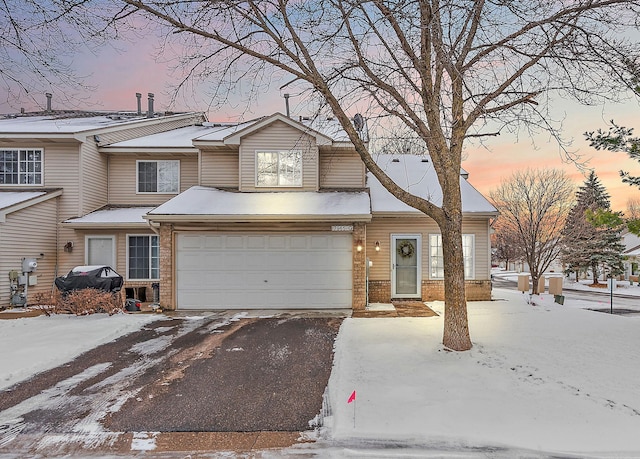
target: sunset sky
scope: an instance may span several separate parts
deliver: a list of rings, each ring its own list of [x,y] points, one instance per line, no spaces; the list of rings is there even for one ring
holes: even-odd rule
[[[155,93],[155,110],[163,111],[167,109],[205,111],[211,120],[245,119],[285,111],[283,95],[287,90],[279,90],[282,81],[274,81],[268,91],[261,95],[259,104],[255,103],[247,110],[243,95],[250,87],[250,82],[240,88],[233,103],[228,103],[218,110],[213,110],[209,102],[213,82],[188,89],[173,105],[169,106],[171,87],[178,80],[170,71],[170,64],[156,61],[152,40],[121,46],[121,50],[106,48],[95,54],[87,53],[74,58],[73,67],[81,75],[86,75],[86,82],[95,88],[73,107],[61,106],[60,91],[52,87],[54,109],[74,108],[112,110],[134,110],[136,106],[135,92],[143,93],[143,110],[146,110],[147,92]],[[606,128],[609,120],[613,119],[619,124],[640,130],[640,106],[637,100],[630,100],[623,104],[609,104],[605,106],[583,107],[571,102],[560,100],[554,102],[554,117],[564,119],[564,136],[573,140],[571,151],[581,155],[589,168],[593,168],[610,195],[614,210],[625,210],[628,198],[638,196],[638,189],[622,183],[618,171],[622,169],[640,176],[640,163],[629,159],[625,153],[599,152],[589,147],[583,136],[584,131]],[[564,169],[578,186],[584,181],[583,173],[572,163],[567,163],[554,140],[543,134],[536,136],[534,145],[527,133],[521,132],[519,139],[511,135],[505,135],[487,140],[486,148],[473,145],[467,145],[467,158],[462,165],[470,174],[470,182],[486,196],[516,169],[550,167]],[[0,97],[0,113],[16,113],[22,105],[27,111],[44,107],[46,100],[42,94],[39,108],[27,99],[10,105]],[[292,116],[305,115],[304,101],[291,98]]]

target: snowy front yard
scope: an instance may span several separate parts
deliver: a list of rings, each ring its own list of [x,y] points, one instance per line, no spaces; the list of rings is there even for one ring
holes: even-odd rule
[[[579,304],[556,305],[548,294],[537,306],[527,305],[521,292],[495,289],[493,302],[469,302],[469,317],[474,349],[463,353],[450,352],[441,347],[443,303],[428,303],[442,316],[429,318],[368,318],[344,320],[336,341],[334,365],[327,392],[330,408],[315,444],[300,445],[280,452],[278,456],[296,455],[302,448],[319,457],[358,457],[366,453],[376,457],[398,457],[415,450],[420,457],[444,450],[451,457],[496,457],[486,451],[508,451],[499,457],[531,457],[530,451],[595,457],[640,457],[640,317],[610,315],[581,309]],[[4,351],[0,365],[0,388],[5,388],[36,373],[71,360],[79,354],[164,316],[136,315],[86,317],[62,316],[0,321],[0,345]],[[356,402],[346,403],[355,390]]]
[[[585,453],[618,457],[625,454],[640,458],[640,338],[638,318],[614,316],[555,304],[552,300],[541,306],[529,306],[519,292],[496,290],[493,295],[500,301],[469,303],[470,328],[474,346],[470,352],[458,353],[446,351],[441,344],[443,317],[403,319],[391,318],[345,320],[337,338],[335,363],[329,385],[333,416],[325,421],[331,436],[342,443],[365,446],[371,439],[381,443],[403,442],[404,446],[428,450],[434,448],[499,447],[544,451],[548,453]],[[439,313],[443,313],[443,303],[428,303]],[[355,389],[356,405],[346,402]]]

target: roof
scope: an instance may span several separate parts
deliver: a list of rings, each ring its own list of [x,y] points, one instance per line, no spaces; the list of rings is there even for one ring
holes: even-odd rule
[[[40,136],[45,135],[61,135],[70,136],[76,134],[138,123],[152,122],[156,120],[164,120],[171,117],[193,116],[193,113],[189,113],[150,118],[143,115],[136,115],[116,113],[93,113],[77,113],[72,116],[68,114],[56,114],[33,116],[19,116],[0,117],[0,137],[10,137],[30,135]]]
[[[0,191],[0,210],[4,210],[4,209],[12,206],[46,194],[46,191]]]
[[[148,223],[143,217],[155,207],[114,207],[97,210],[81,217],[68,219],[62,223],[68,226],[75,228],[90,228],[108,226],[121,226],[134,227],[138,226],[147,227]]]
[[[104,147],[105,149],[116,148],[145,148],[152,147],[169,148],[178,147],[176,148],[194,147],[193,142],[198,140],[211,141],[222,141],[226,137],[247,126],[255,123],[255,120],[241,123],[223,122],[218,123],[214,122],[207,122],[197,125],[182,127],[160,133],[140,137],[125,141],[117,142]]]
[[[23,209],[47,200],[62,195],[62,189],[51,189],[49,190],[0,191],[0,223],[4,222],[7,214]]]
[[[429,156],[403,155],[380,155],[374,158],[383,171],[397,184],[407,191],[415,195],[428,200],[436,206],[442,206],[442,190]],[[371,172],[367,172],[367,183],[370,189],[372,205],[372,212],[377,213],[421,213],[416,209],[411,207],[396,198],[384,188]],[[488,215],[497,215],[497,209],[461,175],[460,184],[462,199],[462,208],[463,214]]]
[[[296,191],[292,192],[246,192],[228,191],[210,187],[194,186],[148,213],[148,218],[153,221],[261,221],[369,221],[371,218],[369,194],[365,191],[341,191],[313,192]]]

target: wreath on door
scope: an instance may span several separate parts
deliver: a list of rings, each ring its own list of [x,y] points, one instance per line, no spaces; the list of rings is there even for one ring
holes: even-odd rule
[[[397,254],[403,258],[411,258],[415,252],[415,248],[411,241],[406,240],[399,243],[397,251],[399,253]]]

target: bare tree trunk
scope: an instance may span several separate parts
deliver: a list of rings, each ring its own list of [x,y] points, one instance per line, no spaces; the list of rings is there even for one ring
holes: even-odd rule
[[[539,277],[540,277],[538,273],[531,272],[532,288],[532,293],[533,295],[537,295],[539,293],[538,288]]]
[[[447,348],[457,351],[465,351],[472,348],[472,344],[469,331],[467,309],[465,291],[464,262],[462,246],[462,220],[461,203],[454,190],[449,197],[446,190],[443,206],[448,217],[440,225],[442,234],[445,280],[445,309],[443,343]]]

